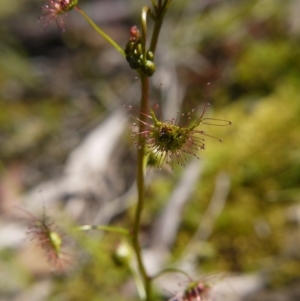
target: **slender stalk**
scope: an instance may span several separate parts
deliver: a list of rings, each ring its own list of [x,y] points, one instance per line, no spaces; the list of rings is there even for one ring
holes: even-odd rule
[[[78,231],[82,231],[97,230],[111,232],[127,235],[129,235],[129,231],[126,229],[119,227],[108,226],[102,225],[83,225],[78,227],[77,227],[73,229],[73,232]]]
[[[145,300],[147,297],[143,280],[140,276],[139,272],[134,267],[130,267],[130,270],[132,275],[135,282],[135,283],[140,299]]]
[[[143,63],[147,62],[146,61],[146,49],[147,31],[147,14],[149,10],[150,9],[146,6],[145,5],[142,9],[141,18],[142,36],[142,45],[143,59]]]
[[[150,46],[149,50],[153,52],[154,54],[155,52],[158,40],[159,34],[163,20],[164,19],[159,19],[159,21],[158,19],[156,23],[155,21],[155,27],[154,25],[153,33]]]
[[[109,43],[119,52],[125,57],[125,53],[123,49],[109,36],[96,25],[84,11],[77,6],[75,8],[86,20],[93,28],[98,34],[99,34]]]
[[[155,25],[153,31],[152,37],[149,50],[155,53],[156,48],[160,31],[163,21],[164,16],[168,7],[171,2],[170,0],[169,1],[165,1],[163,5],[160,0],[158,3],[158,7],[156,11],[156,16]]]
[[[144,205],[145,200],[145,196],[144,167],[143,161],[144,161],[145,152],[144,137],[141,135],[139,135],[139,145],[141,146],[138,150],[137,175],[137,179],[138,201],[135,216],[135,221],[133,231],[133,245],[137,258],[138,267],[142,277],[146,292],[146,300],[150,301],[150,283],[149,278],[145,269],[144,264],[142,258],[142,251],[139,242],[139,232],[141,221],[141,217]],[[139,117],[140,121],[140,129],[142,132],[145,126],[146,116],[143,112],[146,112],[148,108],[149,82],[148,77],[141,73],[140,75],[141,85],[142,90],[141,93],[141,98],[140,113]]]

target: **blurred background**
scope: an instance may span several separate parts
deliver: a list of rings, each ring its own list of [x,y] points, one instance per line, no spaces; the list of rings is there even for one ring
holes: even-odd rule
[[[300,300],[300,85],[300,2],[296,0],[202,0],[174,1],[165,17],[155,59],[157,70],[151,81],[151,104],[160,104],[163,120],[175,117],[177,111],[186,112],[194,108],[200,114],[205,102],[212,103],[206,116],[234,121],[231,127],[206,126],[207,133],[222,139],[223,143],[207,138],[206,150],[199,152],[200,160],[190,159],[186,168],[176,167],[174,171],[151,169],[147,172],[147,204],[144,212],[141,238],[150,272],[155,273],[160,266],[175,266],[185,269],[196,279],[203,275],[211,275],[213,287],[221,283],[228,289],[216,293],[215,300],[244,300],[261,301]],[[108,224],[130,227],[134,218],[136,149],[130,136],[132,121],[123,105],[138,105],[140,91],[135,72],[129,68],[125,60],[100,37],[74,9],[64,20],[65,32],[61,32],[53,21],[45,30],[38,20],[43,2],[36,0],[8,1],[0,0],[0,7],[0,300],[75,300],[139,300],[127,269],[117,265],[113,255],[122,242],[121,236],[96,232],[70,234],[71,230],[77,224]],[[79,6],[122,47],[128,42],[130,26],[139,25],[139,15],[143,5],[150,5],[152,1],[116,0],[79,0]],[[28,216],[19,206],[42,218],[43,212],[67,235],[65,243],[69,257],[68,269],[62,273],[52,273],[44,253],[38,249],[27,234]],[[168,274],[154,282],[158,300],[166,300],[179,291],[186,281]]]

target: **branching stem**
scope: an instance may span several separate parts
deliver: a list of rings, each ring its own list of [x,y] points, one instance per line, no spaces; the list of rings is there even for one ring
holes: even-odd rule
[[[125,57],[125,53],[123,49],[108,35],[96,25],[84,11],[77,6],[75,8],[86,20],[99,35],[100,35],[109,43],[119,52]]]

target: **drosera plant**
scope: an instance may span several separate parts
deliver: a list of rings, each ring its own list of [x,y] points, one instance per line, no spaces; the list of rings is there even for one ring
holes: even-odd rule
[[[210,104],[206,102],[201,114],[194,122],[192,121],[195,110],[194,109],[186,114],[178,112],[176,118],[172,118],[171,120],[159,121],[154,110],[150,109],[150,114],[146,113],[144,115],[151,121],[143,121],[136,117],[132,117],[142,124],[146,127],[140,132],[138,126],[135,122],[132,134],[133,138],[139,135],[145,138],[144,144],[148,150],[145,155],[151,154],[154,155],[157,167],[161,168],[164,163],[170,164],[172,169],[174,168],[174,160],[178,165],[185,166],[188,159],[186,155],[192,155],[199,159],[197,151],[205,148],[206,141],[204,137],[209,137],[222,142],[222,140],[208,134],[203,130],[196,129],[201,125],[225,126],[233,124],[231,121],[206,117],[204,116]],[[142,145],[136,143],[137,148],[141,149]],[[157,104],[154,108],[158,108]],[[128,109],[132,109],[131,105]]]
[[[188,274],[181,270],[174,268],[167,268],[154,275],[153,279],[157,279],[158,278],[165,273],[179,273],[183,275],[183,276],[187,278],[187,283],[184,288],[184,289],[177,293],[173,296],[167,301],[210,301],[214,300],[212,296],[212,286],[210,282],[210,281],[205,278],[204,278],[197,280],[193,280]]]
[[[211,293],[211,288],[209,284],[205,282],[201,281],[199,282],[191,282],[185,289],[182,293],[176,295],[167,301],[207,301],[212,300]]]
[[[39,17],[39,19],[44,25],[44,29],[46,29],[52,21],[55,21],[58,28],[62,31],[64,31],[64,27],[63,16],[67,16],[69,11],[73,9],[77,4],[78,0],[49,0],[48,4],[43,4],[42,9],[44,13]]]
[[[45,206],[43,206],[43,212],[41,217],[37,217],[37,216],[21,207],[16,207],[20,210],[26,215],[25,219],[28,226],[27,234],[29,235],[31,240],[39,247],[43,250],[46,256],[51,267],[51,271],[65,272],[67,268],[72,266],[72,256],[66,249],[66,234],[52,221],[50,217],[46,215]]]
[[[26,217],[24,219],[28,227],[27,233],[29,236],[31,241],[35,242],[37,246],[43,250],[51,267],[51,271],[63,273],[73,266],[75,255],[69,251],[70,241],[68,241],[66,237],[79,231],[91,231],[89,230],[107,231],[129,236],[129,231],[123,228],[101,225],[83,225],[74,227],[69,234],[67,233],[55,224],[51,217],[46,214],[46,209],[44,204],[42,215],[39,217],[36,215],[21,207],[15,207],[24,213]]]
[[[144,6],[141,11],[140,27],[134,25],[130,28],[128,41],[124,49],[98,26],[91,19],[78,5],[78,0],[49,0],[47,4],[43,6],[43,14],[40,20],[44,22],[43,31],[54,21],[60,30],[64,31],[63,17],[73,10],[79,12],[97,33],[103,38],[126,59],[130,68],[136,71],[139,78],[141,89],[140,104],[137,110],[138,114],[135,118],[137,122],[133,134],[137,139],[137,167],[136,171],[137,199],[132,227],[128,229],[103,225],[85,225],[76,227],[73,231],[88,231],[94,229],[122,235],[125,239],[126,248],[121,248],[122,261],[131,266],[134,259],[135,269],[130,269],[136,284],[140,299],[147,301],[153,301],[152,284],[156,276],[150,275],[146,269],[142,254],[142,247],[139,236],[141,228],[142,215],[146,201],[145,194],[145,171],[147,167],[144,163],[146,154],[153,153],[157,160],[157,166],[161,167],[165,162],[173,166],[175,162],[182,166],[186,165],[187,155],[198,156],[197,151],[205,148],[206,137],[221,140],[206,133],[200,126],[205,125],[225,126],[230,125],[231,121],[206,117],[204,116],[210,104],[205,105],[199,117],[194,120],[195,109],[185,115],[178,114],[176,118],[166,121],[160,121],[149,103],[149,82],[156,69],[155,60],[155,55],[159,37],[163,22],[173,0],[151,0],[152,7]],[[29,227],[29,232],[37,238],[42,248],[46,249],[51,258],[60,258],[62,242],[62,238],[52,227],[52,223],[46,222],[46,216],[41,220],[30,214],[35,223]],[[204,301],[209,289],[206,285],[198,283],[187,288],[182,295],[171,301]],[[147,24],[149,17],[154,24],[151,35],[148,31]],[[171,270],[166,268],[156,275],[160,275]],[[173,272],[179,272],[175,268]]]

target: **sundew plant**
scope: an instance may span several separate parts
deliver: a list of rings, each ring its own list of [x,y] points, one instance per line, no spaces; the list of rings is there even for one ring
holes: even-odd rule
[[[155,274],[150,274],[145,263],[140,235],[143,214],[147,200],[145,193],[145,176],[147,168],[155,168],[159,174],[165,166],[170,166],[172,171],[176,166],[184,168],[189,160],[194,157],[199,158],[206,147],[206,142],[212,142],[212,147],[223,140],[206,132],[207,126],[214,126],[219,127],[231,125],[231,121],[226,120],[227,116],[223,119],[208,118],[209,103],[205,100],[201,103],[202,108],[198,116],[195,109],[183,114],[179,113],[170,120],[161,119],[156,101],[150,103],[150,80],[156,69],[156,50],[159,45],[159,38],[164,19],[168,17],[168,10],[172,9],[172,0],[152,0],[149,5],[141,8],[140,19],[139,23],[128,28],[128,41],[126,45],[120,45],[110,36],[103,31],[80,7],[80,0],[51,0],[42,7],[43,11],[40,20],[43,32],[50,26],[57,26],[60,31],[67,31],[67,21],[66,16],[71,13],[79,13],[99,35],[103,39],[112,46],[112,51],[117,51],[128,63],[128,67],[136,71],[136,76],[140,86],[140,100],[139,105],[134,104],[125,106],[126,113],[131,116],[133,121],[132,136],[136,149],[137,162],[136,175],[137,198],[132,225],[127,228],[104,225],[85,225],[76,227],[73,232],[86,231],[93,229],[108,232],[112,235],[119,235],[123,239],[115,253],[116,260],[126,267],[134,280],[140,300],[150,301],[159,298],[153,294],[153,281],[166,273],[180,273],[186,276],[189,282],[181,294],[175,294],[170,300],[177,301],[196,301],[210,300],[210,286],[204,282],[194,281],[185,271],[175,267],[164,267]],[[30,223],[29,233],[45,252],[51,262],[58,271],[65,261],[71,261],[63,250],[64,238],[45,214],[41,220],[28,212]],[[151,31],[148,25],[151,21]],[[174,283],[175,291],[177,283]]]

